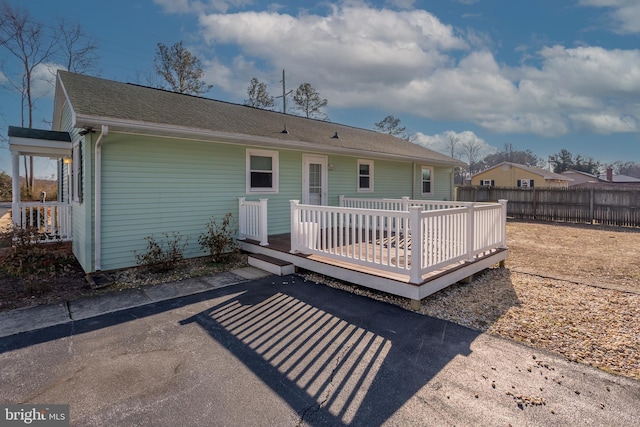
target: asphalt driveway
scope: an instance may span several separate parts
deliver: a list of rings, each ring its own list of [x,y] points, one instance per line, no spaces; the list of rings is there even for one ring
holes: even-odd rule
[[[430,425],[638,425],[640,382],[610,374],[450,323],[408,312],[397,307],[308,282],[298,276],[270,277],[219,289],[0,339],[0,403],[70,403],[71,425],[240,425],[244,426],[355,425]]]

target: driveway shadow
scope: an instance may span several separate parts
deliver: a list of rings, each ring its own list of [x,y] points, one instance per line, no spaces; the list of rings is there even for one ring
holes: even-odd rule
[[[299,275],[269,279],[243,287],[244,292],[182,321],[183,325],[195,323],[205,330],[211,338],[222,344],[239,360],[293,408],[301,416],[299,421],[314,425],[380,425],[405,404],[437,375],[453,358],[470,354],[470,345],[479,333],[467,328],[448,322],[406,311],[398,307],[321,285],[305,282]]]

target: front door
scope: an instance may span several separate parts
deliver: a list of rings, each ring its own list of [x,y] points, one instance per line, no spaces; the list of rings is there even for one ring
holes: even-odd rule
[[[303,185],[302,203],[314,205],[326,205],[328,201],[328,194],[327,189],[328,185],[327,172],[327,156],[311,155],[303,154],[303,177],[302,181]]]

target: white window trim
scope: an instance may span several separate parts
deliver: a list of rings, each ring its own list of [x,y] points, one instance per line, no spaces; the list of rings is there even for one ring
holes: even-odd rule
[[[484,179],[482,180],[481,181],[481,186],[493,186],[492,182],[495,180],[488,179]]]
[[[80,201],[80,179],[79,175],[80,167],[80,145],[77,141],[72,148],[72,158],[71,169],[72,169],[70,186],[71,194],[71,198],[72,202],[79,203]]]
[[[420,173],[420,187],[421,195],[424,196],[429,196],[434,194],[434,171],[433,167],[429,166],[421,166]],[[429,169],[430,171],[430,192],[424,193],[426,192],[422,192],[423,184],[423,170],[425,169]]]
[[[535,181],[532,179],[519,179],[518,182],[520,183],[519,187],[522,188],[533,188],[534,186],[533,184],[532,186],[532,181]],[[525,183],[526,181],[526,185]]]
[[[374,161],[372,160],[358,159],[357,164],[357,193],[369,193],[374,192]],[[360,165],[364,164],[369,166],[369,188],[360,188]]]
[[[279,152],[267,150],[247,149],[246,152],[246,194],[277,194],[279,191]],[[251,185],[251,161],[250,163],[251,156],[272,157],[272,186],[270,189],[264,188],[252,188]]]

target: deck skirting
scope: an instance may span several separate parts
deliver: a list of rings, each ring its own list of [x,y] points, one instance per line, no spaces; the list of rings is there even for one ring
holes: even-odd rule
[[[508,257],[508,249],[494,249],[479,256],[472,261],[459,262],[430,273],[422,278],[421,283],[411,283],[408,275],[397,274],[332,259],[316,255],[293,254],[288,251],[288,235],[270,236],[270,246],[261,246],[260,242],[248,239],[239,242],[242,249],[250,253],[260,254],[275,258],[294,265],[295,267],[310,271],[340,280],[417,301],[503,261]]]

